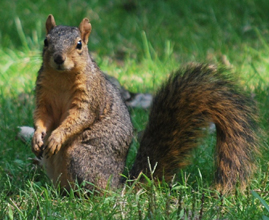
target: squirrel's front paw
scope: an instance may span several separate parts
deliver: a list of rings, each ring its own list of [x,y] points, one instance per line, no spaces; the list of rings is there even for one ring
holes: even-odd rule
[[[46,133],[47,132],[43,131],[44,132],[36,130],[33,136],[32,143],[32,150],[36,156],[40,156],[40,155],[42,151],[43,143],[44,145],[43,141],[46,134]]]
[[[62,145],[64,140],[63,139],[63,134],[60,132],[56,130],[54,131],[53,131],[47,141],[47,143],[45,147],[45,156],[48,158],[55,154],[60,150],[61,146]]]

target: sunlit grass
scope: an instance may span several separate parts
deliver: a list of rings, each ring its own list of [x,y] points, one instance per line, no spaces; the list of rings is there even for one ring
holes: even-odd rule
[[[253,197],[250,190],[255,190],[268,203],[268,163],[267,140],[263,139],[265,147],[262,158],[257,159],[258,170],[245,194],[239,192],[231,196],[223,196],[214,191],[213,185],[214,169],[213,163],[215,138],[214,134],[209,136],[194,153],[193,164],[181,171],[174,183],[152,185],[149,177],[148,184],[127,185],[115,191],[107,190],[103,195],[75,196],[86,192],[79,188],[77,192],[71,191],[69,195],[63,197],[57,188],[53,187],[43,171],[35,168],[29,158],[33,157],[29,143],[25,144],[16,138],[17,126],[33,126],[32,114],[34,107],[34,88],[36,76],[41,64],[41,52],[45,32],[44,23],[48,14],[54,14],[57,24],[78,25],[83,17],[90,17],[93,29],[89,41],[89,48],[101,70],[117,78],[125,88],[133,92],[145,92],[154,93],[162,82],[168,77],[169,73],[190,62],[208,62],[226,66],[230,69],[237,83],[255,99],[260,107],[261,126],[268,131],[269,87],[269,76],[268,17],[269,5],[266,0],[262,0],[258,3],[249,0],[229,1],[161,1],[152,2],[147,0],[116,1],[96,0],[89,2],[79,0],[62,3],[54,0],[37,2],[5,0],[1,4],[0,31],[0,154],[0,219],[162,219],[197,219],[201,216],[205,219],[258,219],[266,213],[258,200]],[[131,114],[136,134],[144,129],[147,121],[148,110],[132,109]],[[138,145],[136,135],[126,162],[129,169],[132,165]]]

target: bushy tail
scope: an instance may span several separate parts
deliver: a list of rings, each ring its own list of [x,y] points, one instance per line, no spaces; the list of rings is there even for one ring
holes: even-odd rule
[[[188,158],[192,150],[198,145],[197,140],[205,135],[203,128],[208,127],[210,122],[215,123],[217,136],[216,151],[216,179],[217,189],[224,193],[234,188],[238,181],[243,189],[249,178],[255,169],[255,158],[259,151],[258,142],[258,137],[256,133],[257,123],[257,112],[254,104],[252,100],[241,93],[223,70],[218,69],[210,65],[189,65],[184,70],[180,70],[171,76],[156,94],[149,117],[149,121],[143,136],[135,163],[130,173],[131,177],[136,177],[141,171],[148,173],[148,164],[147,157],[149,157],[152,167],[158,162],[154,175],[160,179],[164,176],[167,181],[175,174],[178,169],[183,167],[188,164]]]

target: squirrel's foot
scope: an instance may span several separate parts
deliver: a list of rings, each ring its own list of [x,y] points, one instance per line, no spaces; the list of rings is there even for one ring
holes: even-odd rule
[[[60,150],[62,143],[63,145],[64,139],[63,141],[63,136],[62,132],[56,130],[54,131],[53,131],[47,141],[45,148],[45,155],[47,158],[51,157],[51,156],[56,154]]]
[[[41,154],[43,145],[44,143],[43,141],[46,134],[46,133],[47,132],[43,131],[36,130],[34,133],[32,143],[32,150],[35,155],[38,156]]]

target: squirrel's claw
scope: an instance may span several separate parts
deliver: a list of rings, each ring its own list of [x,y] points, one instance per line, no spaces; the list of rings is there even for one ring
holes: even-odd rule
[[[49,138],[45,147],[45,156],[48,158],[58,153],[61,148],[61,146],[63,143],[63,138],[61,133],[56,131],[54,131]]]
[[[42,152],[43,144],[44,132],[35,131],[34,136],[33,134],[32,145],[32,150],[35,154],[37,156],[41,154]]]

